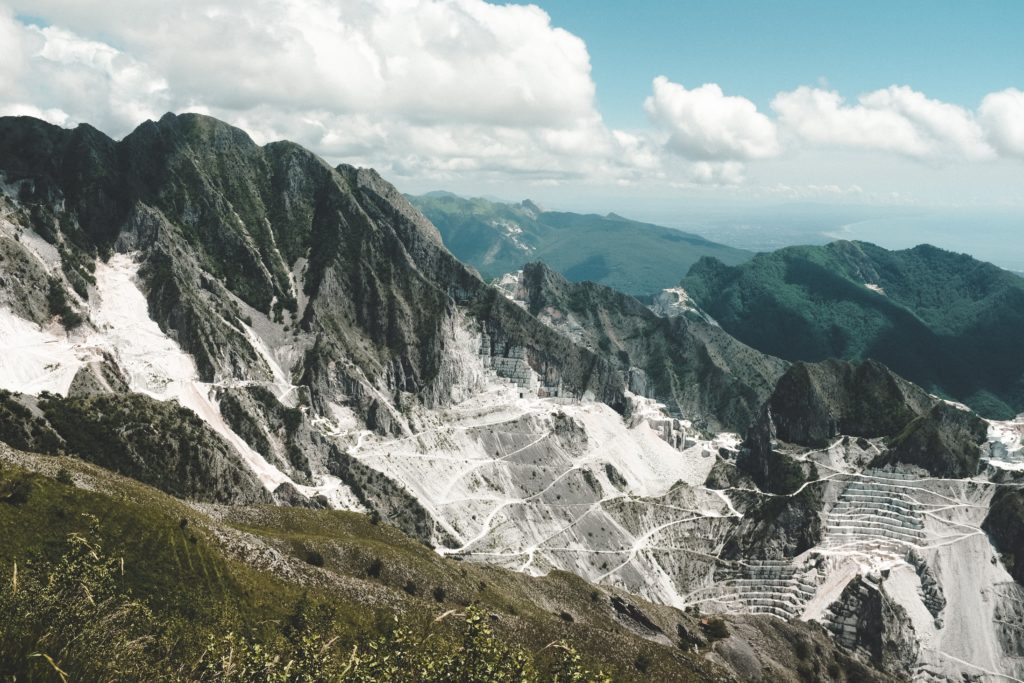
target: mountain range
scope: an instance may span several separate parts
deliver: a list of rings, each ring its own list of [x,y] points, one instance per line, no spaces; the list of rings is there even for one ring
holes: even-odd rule
[[[0,118],[0,522],[8,542],[0,573],[13,578],[0,597],[0,663],[5,674],[27,680],[455,680],[944,681],[1024,677],[1024,592],[1022,570],[1024,423],[951,402],[959,386],[919,379],[852,342],[816,359],[805,350],[823,342],[814,325],[840,326],[860,290],[895,322],[898,309],[935,332],[934,348],[964,352],[944,339],[991,331],[1001,305],[1010,323],[1022,310],[1012,286],[975,261],[932,254],[890,257],[865,245],[836,244],[825,250],[859,250],[838,281],[751,278],[801,304],[811,342],[783,327],[797,352],[731,331],[730,307],[752,298],[740,273],[781,270],[772,260],[620,219],[551,215],[531,205],[487,209],[474,230],[493,244],[529,233],[565,258],[593,257],[556,244],[555,233],[616,235],[634,248],[597,280],[521,249],[504,273],[461,262],[447,230],[372,170],[330,165],[292,142],[256,145],[244,132],[207,116],[169,114],[116,141],[86,125],[68,130],[27,118]],[[608,286],[652,242],[657,255],[622,292]],[[1014,397],[980,370],[978,382],[1012,414]],[[928,295],[927,284],[947,283],[949,311]],[[494,237],[499,213],[522,229]],[[843,296],[817,307],[821,281]],[[1015,358],[994,356],[989,367],[1013,372]],[[778,305],[759,324],[785,325]]]
[[[675,284],[700,257],[709,256],[731,265],[741,263],[753,255],[749,252],[715,243],[697,235],[624,218],[615,214],[600,215],[545,211],[529,199],[517,204],[492,201],[480,198],[466,199],[447,192],[435,192],[408,198],[438,229],[446,246],[457,258],[478,270],[484,278],[491,279],[522,268],[526,263],[540,261],[573,282],[592,281],[631,295],[649,297]]]
[[[1024,281],[1009,272],[967,256],[924,245],[901,251],[889,251],[868,243],[841,241],[818,247],[792,247],[760,255],[735,267],[708,258],[697,263],[680,283],[687,293],[732,336],[762,351],[790,360],[819,361],[827,358],[876,359],[931,392],[965,403],[988,417],[1008,419],[1024,411],[1024,358],[1018,341],[1024,336]]]

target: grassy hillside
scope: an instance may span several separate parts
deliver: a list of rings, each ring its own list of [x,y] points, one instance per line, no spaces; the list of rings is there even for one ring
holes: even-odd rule
[[[1020,340],[1024,335],[1024,280],[990,264],[925,245],[902,251],[889,251],[867,243],[837,242],[821,247],[794,247],[760,255],[737,267],[708,258],[694,265],[681,286],[733,336],[761,351],[790,360],[816,361],[831,357],[854,360],[872,358],[932,392],[966,403],[986,417],[1007,418],[1024,411],[1024,355],[1020,351]]]
[[[41,681],[74,680],[201,680],[234,681],[396,680],[603,680],[600,670],[617,680],[734,680],[721,657],[705,657],[731,627],[757,638],[771,655],[759,663],[771,671],[786,671],[779,680],[796,680],[798,642],[825,654],[805,660],[805,668],[851,668],[874,680],[870,672],[829,647],[825,633],[806,626],[780,626],[749,618],[703,632],[695,617],[626,596],[633,617],[616,611],[610,593],[558,571],[541,579],[441,557],[394,528],[355,513],[264,506],[242,507],[189,504],[80,460],[28,454],[0,445],[0,527],[5,549],[0,566],[0,675],[4,680]]]
[[[728,264],[738,264],[750,258],[751,253],[715,243],[693,234],[627,219],[611,214],[604,216],[544,211],[528,200],[519,204],[505,204],[478,198],[466,199],[447,193],[432,193],[408,199],[438,227],[446,247],[457,257],[476,268],[487,279],[517,270],[530,261],[542,261],[571,281],[594,281],[633,295],[651,295],[676,284],[680,274],[685,272],[701,257],[712,256]]]

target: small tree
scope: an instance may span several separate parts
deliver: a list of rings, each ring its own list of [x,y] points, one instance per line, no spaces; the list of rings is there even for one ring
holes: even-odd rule
[[[729,637],[730,633],[727,624],[720,618],[711,618],[706,623],[702,623],[702,628],[710,639],[717,640]]]
[[[383,562],[378,558],[374,558],[371,562],[367,569],[367,575],[373,578],[379,578],[383,570]]]

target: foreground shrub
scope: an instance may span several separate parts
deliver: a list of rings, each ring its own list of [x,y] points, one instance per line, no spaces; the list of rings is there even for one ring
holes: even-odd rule
[[[0,593],[0,660],[3,664],[3,674],[13,680],[52,680],[58,678],[64,680],[150,680],[159,656],[160,629],[150,610],[143,604],[132,599],[119,585],[120,561],[103,556],[101,547],[94,534],[87,537],[77,533],[69,535],[67,550],[57,562],[42,567],[26,566],[19,572],[15,564],[10,581]]]
[[[0,585],[0,681],[45,681],[188,681],[226,683],[366,683],[384,681],[419,683],[577,683],[610,681],[609,676],[587,669],[577,651],[563,643],[551,643],[538,654],[507,643],[495,634],[487,614],[472,605],[463,612],[449,610],[428,625],[413,629],[396,621],[390,633],[343,644],[332,634],[335,615],[330,606],[301,597],[290,617],[258,637],[235,630],[222,635],[209,625],[187,624],[184,631],[171,628],[126,589],[121,559],[105,555],[93,518],[86,532],[69,534],[63,555],[51,563],[12,564],[9,578]],[[192,648],[182,643],[185,633],[199,646]]]

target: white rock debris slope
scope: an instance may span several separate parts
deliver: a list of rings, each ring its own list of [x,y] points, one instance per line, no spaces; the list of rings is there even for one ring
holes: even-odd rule
[[[95,274],[96,284],[87,304],[88,323],[70,333],[55,322],[45,327],[19,317],[8,308],[0,308],[0,388],[32,395],[45,391],[66,395],[78,369],[107,357],[113,358],[129,381],[130,389],[159,400],[174,400],[193,411],[230,444],[270,492],[287,481],[306,496],[322,495],[339,507],[360,509],[358,501],[337,478],[321,473],[317,486],[298,485],[257,452],[227,425],[214,398],[214,389],[225,384],[200,382],[194,360],[150,318],[145,296],[139,287],[137,274],[139,265],[129,254],[115,254],[106,262],[97,262]],[[261,340],[249,327],[249,336],[255,350],[271,367],[278,396],[287,394],[288,377]],[[22,246],[46,264],[48,270],[60,267],[35,248],[42,240],[34,239],[28,230],[20,233]]]

